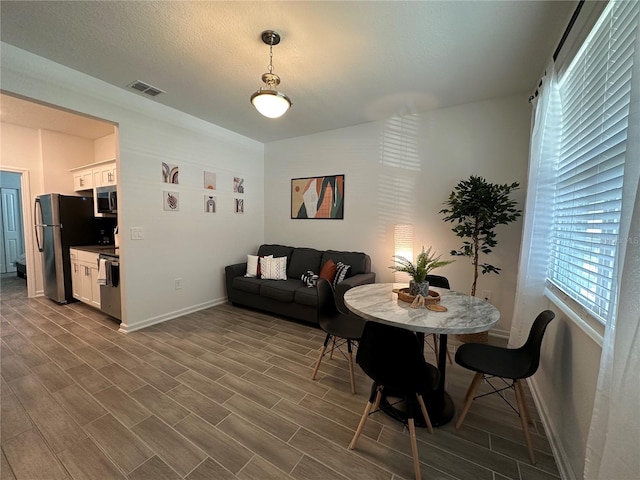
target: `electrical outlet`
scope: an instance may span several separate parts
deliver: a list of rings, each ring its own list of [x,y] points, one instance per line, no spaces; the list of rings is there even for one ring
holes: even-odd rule
[[[483,290],[482,295],[482,299],[483,297],[485,301],[490,302],[491,302],[492,294],[493,293],[489,290]]]
[[[174,280],[174,284],[175,290],[179,290],[182,289],[182,280],[181,278],[177,278]]]
[[[140,240],[144,239],[143,231],[143,227],[132,227],[130,230],[131,239],[134,240]]]

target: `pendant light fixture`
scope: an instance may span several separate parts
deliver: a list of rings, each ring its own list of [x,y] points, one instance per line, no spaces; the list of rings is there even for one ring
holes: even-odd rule
[[[251,95],[251,102],[259,113],[269,118],[278,118],[284,114],[292,105],[291,101],[287,95],[281,92],[276,89],[280,82],[280,78],[273,73],[272,54],[272,47],[280,43],[280,35],[276,32],[271,30],[267,30],[261,33],[262,41],[269,46],[269,72],[262,75],[262,81],[266,84]]]

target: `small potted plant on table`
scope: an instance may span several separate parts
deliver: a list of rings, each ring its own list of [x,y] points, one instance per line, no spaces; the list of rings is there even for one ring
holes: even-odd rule
[[[431,271],[437,268],[453,263],[453,261],[440,260],[441,256],[431,252],[433,247],[429,247],[426,251],[423,245],[421,253],[417,256],[415,264],[410,260],[400,255],[394,255],[393,258],[396,264],[388,267],[395,271],[407,273],[412,278],[409,287],[409,295],[420,295],[426,298],[429,294],[429,284],[426,278]]]

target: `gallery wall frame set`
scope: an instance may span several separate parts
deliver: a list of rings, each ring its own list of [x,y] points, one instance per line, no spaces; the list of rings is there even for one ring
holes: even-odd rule
[[[323,219],[340,220],[344,219],[344,193],[345,175],[337,175],[313,177],[295,178],[291,180],[291,219]]]
[[[218,200],[216,195],[212,195],[217,189],[217,173],[204,170],[203,175],[204,179],[203,188],[208,191],[204,196],[204,203],[203,207],[204,213],[216,213]],[[180,210],[180,192],[174,191],[163,190],[163,210],[176,212]],[[162,168],[162,181],[166,184],[179,184],[179,166],[161,162]],[[245,191],[245,179],[234,175],[233,180],[233,191],[235,195],[244,195]],[[234,213],[244,214],[244,198],[236,196],[233,200],[233,209]]]

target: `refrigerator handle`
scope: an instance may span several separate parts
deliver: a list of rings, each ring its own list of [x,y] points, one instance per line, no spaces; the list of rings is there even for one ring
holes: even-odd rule
[[[40,237],[38,233],[38,229],[39,225],[42,228],[38,221],[39,218],[42,219],[42,209],[40,199],[39,197],[36,197],[34,204],[34,227],[37,247],[40,252],[44,252],[44,248],[41,244]],[[40,217],[38,217],[38,209],[40,213]]]

